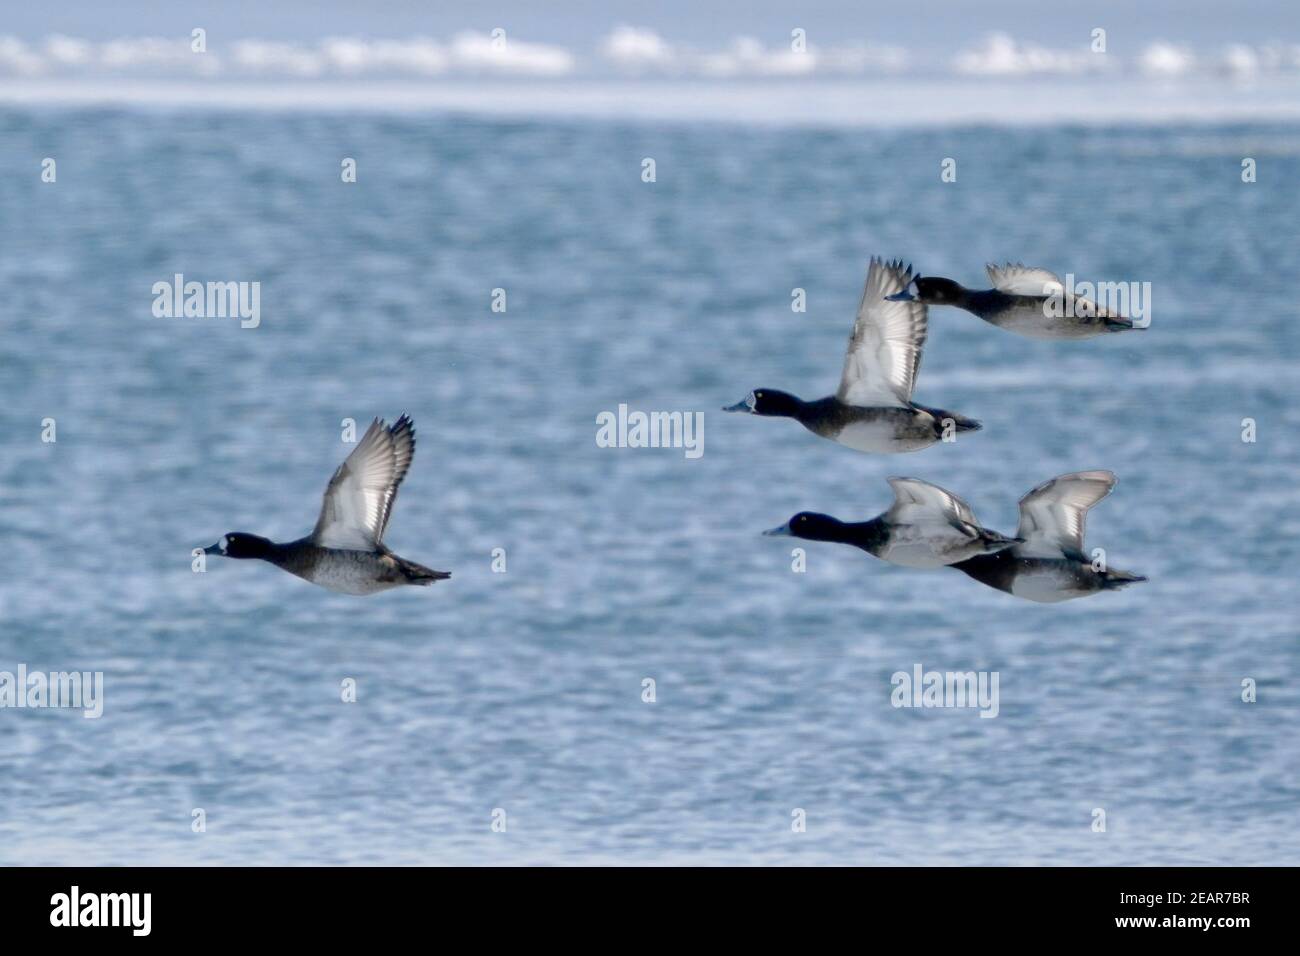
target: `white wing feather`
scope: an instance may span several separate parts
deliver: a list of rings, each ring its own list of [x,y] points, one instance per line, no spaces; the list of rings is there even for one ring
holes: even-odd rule
[[[940,487],[919,479],[894,477],[887,480],[895,492],[895,502],[886,514],[886,520],[892,524],[915,524],[927,520],[948,522],[955,520],[978,527],[978,522],[971,508],[965,501]]]
[[[398,488],[410,466],[414,450],[414,428],[409,418],[403,416],[389,429],[381,419],[375,419],[357,446],[335,473],[326,489],[319,518],[312,535],[313,543],[323,547],[347,550],[374,550],[380,547]]]
[[[1019,501],[1020,519],[1017,536],[1025,539],[1024,543],[1016,546],[1016,554],[1027,557],[1061,557],[1065,552],[1082,552],[1086,512],[1109,494],[1117,480],[1111,472],[1098,470],[1067,474],[1048,481],[1033,489]]]
[[[920,302],[890,302],[884,297],[903,291],[914,277],[911,268],[897,261],[886,263],[873,256],[848,348],[837,398],[846,404],[869,407],[905,407],[910,403],[927,333],[927,308]]]
[[[1046,269],[1025,266],[1019,263],[1007,263],[1001,267],[991,263],[986,265],[986,270],[995,289],[1011,295],[1047,296],[1064,292],[1064,287],[1059,277]]]

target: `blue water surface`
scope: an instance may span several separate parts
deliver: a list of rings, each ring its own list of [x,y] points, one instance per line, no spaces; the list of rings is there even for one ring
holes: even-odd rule
[[[31,864],[501,863],[1300,864],[1300,710],[1295,543],[1299,534],[1296,260],[1300,129],[1269,126],[881,130],[504,121],[447,116],[10,108],[0,111],[0,669],[103,671],[104,716],[54,709],[0,709],[0,862]],[[719,413],[757,385],[818,397],[834,390],[868,258],[879,253],[978,286],[986,260],[1021,260],[1079,277],[1152,283],[1151,329],[1079,343],[1019,339],[958,311],[934,308],[916,399],[982,420],[984,430],[909,456],[869,457],[818,439],[792,423]],[[1038,606],[983,587],[957,572],[902,570],[840,545],[806,543],[807,572],[793,573],[792,541],[758,535],[803,508],[861,520],[889,506],[888,475],[916,475],[961,493],[989,526],[1012,532],[1019,495],[1050,476],[1087,467],[1114,470],[1119,486],[1089,517],[1087,544],[1150,582],[1062,605]],[[361,598],[333,595],[259,563],[214,560],[194,574],[189,551],[236,529],[288,540],[310,531],[327,478],[346,454],[341,422],[412,414],[420,440],[386,539],[399,554],[455,574],[449,582]],[[152,285],[178,273],[193,281],[260,281],[262,321],[154,317]],[[999,672],[1000,712],[892,707],[892,673],[925,669]],[[704,413],[704,451],[597,447],[596,416],[619,407]],[[1258,182],[1242,183],[1242,157],[1257,159]],[[57,160],[57,182],[41,182],[43,158]],[[357,160],[357,183],[340,178],[344,157]],[[940,181],[943,159],[956,159],[957,181]]]

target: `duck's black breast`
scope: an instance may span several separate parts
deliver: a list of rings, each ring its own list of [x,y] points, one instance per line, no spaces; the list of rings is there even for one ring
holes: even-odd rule
[[[949,565],[988,586],[1010,594],[1022,560],[1010,555],[1011,548],[991,554],[980,555]]]
[[[882,517],[877,517],[864,522],[844,524],[844,543],[850,544],[877,556],[889,541],[891,530]]]
[[[1006,312],[1010,309],[1037,302],[1035,297],[1012,295],[996,289],[969,292],[960,306],[986,320]]]
[[[822,399],[802,403],[797,418],[808,429],[825,437],[833,437],[853,420],[852,407],[845,405],[832,395]]]
[[[266,560],[291,573],[311,581],[328,554],[327,550],[317,545],[308,538],[303,538],[294,541],[280,544],[274,544]]]

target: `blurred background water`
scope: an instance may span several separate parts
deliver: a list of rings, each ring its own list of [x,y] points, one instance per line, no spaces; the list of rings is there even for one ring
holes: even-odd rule
[[[1300,709],[1294,556],[1300,517],[1295,284],[1300,128],[1284,125],[884,129],[810,129],[372,114],[21,108],[0,108],[0,383],[0,669],[104,671],[104,717],[67,710],[0,710],[0,862],[131,864],[638,862],[1236,864],[1300,863]],[[879,253],[979,287],[986,260],[1022,260],[1083,278],[1153,283],[1151,330],[1074,344],[1024,341],[954,310],[935,309],[916,398],[981,419],[984,431],[910,456],[868,457],[817,439],[794,424],[719,413],[760,384],[815,398],[834,390],[868,258]],[[1087,543],[1151,582],[1055,607],[1017,601],[954,572],[901,570],[842,546],[807,544],[807,573],[791,573],[791,543],[758,536],[803,508],[861,520],[889,506],[888,475],[918,475],[966,497],[989,526],[1011,532],[1020,495],[1049,476],[1108,467],[1121,482],[1089,518]],[[400,554],[455,574],[451,582],[360,599],[329,594],[260,563],[218,561],[192,574],[189,551],[235,529],[287,540],[310,531],[327,478],[346,454],[340,422],[412,414],[420,440],[386,540]],[[1000,672],[1000,714],[892,708],[890,675],[914,666]],[[705,413],[704,450],[597,448],[596,415],[619,407]],[[262,323],[152,316],[153,282],[260,281]],[[57,183],[40,182],[41,158],[57,158]],[[342,158],[357,159],[358,182],[340,182]],[[1259,161],[1258,183],[1241,182],[1245,156]],[[942,158],[957,159],[957,182],[940,182]],[[1258,682],[1258,703],[1241,703],[1242,679]],[[42,419],[57,420],[57,443],[41,442]],[[791,312],[792,289],[806,289],[807,313]],[[358,682],[357,703],[339,700],[345,678]],[[1258,441],[1242,443],[1242,419],[1257,421]],[[793,809],[807,811],[807,833],[791,832]],[[1107,811],[1107,833],[1092,832],[1093,808]],[[191,810],[202,807],[208,830],[191,833]],[[656,160],[657,182],[640,180],[644,157]],[[495,288],[507,290],[507,312],[490,311]],[[506,810],[507,832],[491,831],[493,808]]]

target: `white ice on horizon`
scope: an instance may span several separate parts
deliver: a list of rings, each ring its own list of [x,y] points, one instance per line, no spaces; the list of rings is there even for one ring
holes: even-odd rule
[[[1273,43],[1256,46],[1230,41],[1216,51],[1195,50],[1163,38],[1149,43],[1134,56],[1093,52],[1085,36],[1074,46],[1052,47],[1022,42],[1004,33],[992,33],[953,54],[922,54],[893,45],[813,36],[770,38],[767,44],[752,36],[737,36],[714,49],[677,45],[649,28],[621,24],[604,37],[593,51],[577,52],[558,45],[523,40],[502,32],[461,31],[445,41],[426,37],[385,38],[327,37],[311,42],[290,42],[246,37],[223,42],[208,37],[206,53],[192,52],[190,37],[123,37],[98,43],[56,33],[36,43],[0,34],[0,76],[35,78],[165,76],[232,79],[281,77],[299,80],[363,77],[532,77],[556,80],[616,75],[727,79],[800,77],[957,76],[1008,78],[1054,75],[1130,74],[1170,79],[1200,75],[1238,81],[1260,75],[1300,72],[1300,44]]]

